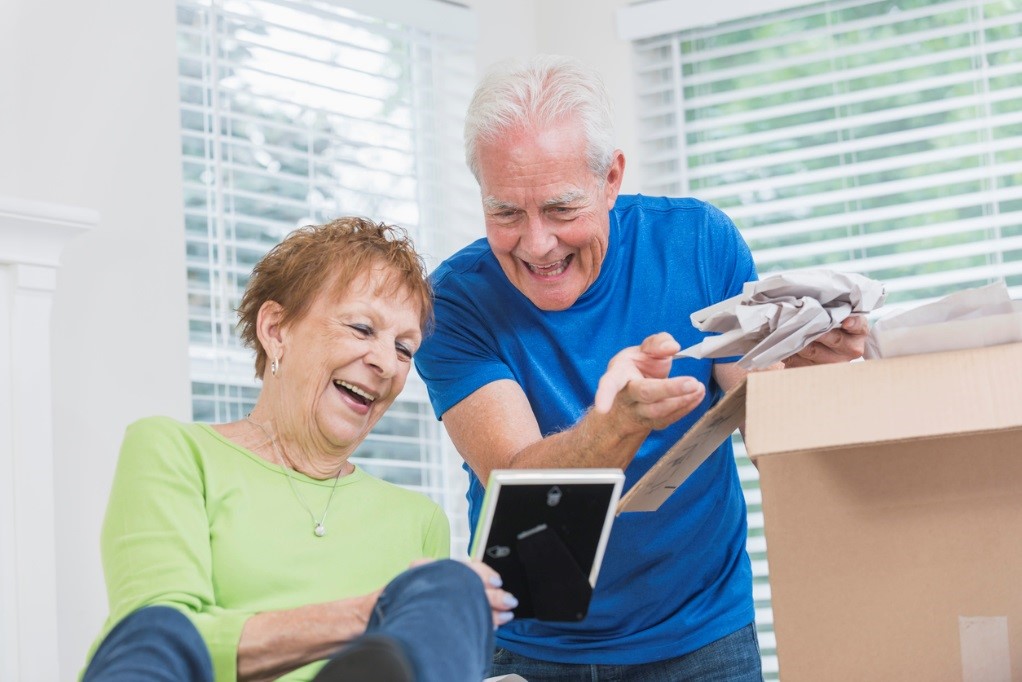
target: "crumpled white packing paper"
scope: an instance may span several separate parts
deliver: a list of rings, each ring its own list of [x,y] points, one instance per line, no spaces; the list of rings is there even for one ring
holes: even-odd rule
[[[818,269],[775,275],[758,281],[746,283],[741,294],[691,314],[692,324],[702,331],[720,333],[681,351],[677,355],[698,358],[714,358],[742,355],[739,366],[748,369],[762,369],[799,352],[825,333],[838,327],[849,315],[869,312],[882,306],[885,296],[884,284],[858,274]]]
[[[1012,301],[1005,282],[996,282],[989,285],[962,290],[918,307],[890,314],[875,322],[866,341],[864,357],[868,359],[888,358],[904,355],[956,350],[1022,342],[1022,301]]]

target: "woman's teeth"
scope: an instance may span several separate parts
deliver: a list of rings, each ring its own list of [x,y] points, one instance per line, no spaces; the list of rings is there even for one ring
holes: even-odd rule
[[[335,380],[333,385],[343,388],[356,395],[365,399],[368,403],[375,402],[376,397],[359,388],[358,387],[341,380]]]

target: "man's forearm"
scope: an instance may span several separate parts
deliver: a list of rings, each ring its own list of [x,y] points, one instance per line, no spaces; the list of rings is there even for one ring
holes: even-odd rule
[[[622,429],[611,414],[603,414],[590,410],[573,427],[546,437],[529,445],[513,455],[508,468],[614,468],[625,469],[631,461],[649,433],[650,429],[629,432]],[[490,471],[477,473],[484,473],[487,478]],[[480,474],[480,480],[488,480]]]

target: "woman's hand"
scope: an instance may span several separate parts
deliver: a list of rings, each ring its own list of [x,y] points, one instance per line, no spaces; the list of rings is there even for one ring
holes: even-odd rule
[[[493,618],[494,629],[512,620],[514,615],[512,610],[518,606],[518,601],[512,594],[501,589],[502,580],[499,574],[481,561],[468,561],[468,565],[478,574],[483,582],[487,598],[490,605]]]
[[[518,605],[518,599],[512,594],[501,589],[504,583],[498,573],[481,561],[465,561],[469,568],[477,574],[482,582],[482,587],[486,592],[486,601],[490,601],[490,609],[494,614],[494,630],[509,622],[514,618],[513,608]],[[429,562],[434,559],[417,559],[411,563],[413,568]]]
[[[480,561],[466,561],[465,563],[477,573],[482,581],[488,602],[492,612],[494,628],[511,621],[514,616],[512,610],[518,606],[518,601],[512,594],[501,589],[502,581],[498,573],[488,566]],[[412,562],[411,567],[415,567],[430,563],[433,559],[422,558]]]

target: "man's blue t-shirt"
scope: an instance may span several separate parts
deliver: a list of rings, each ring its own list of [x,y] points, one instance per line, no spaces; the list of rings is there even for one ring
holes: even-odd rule
[[[562,311],[541,311],[509,282],[484,238],[474,242],[441,264],[432,275],[436,294],[436,328],[414,358],[438,417],[480,387],[503,378],[517,382],[526,394],[544,436],[572,427],[592,405],[599,380],[614,354],[658,332],[667,331],[685,348],[705,337],[690,322],[690,313],[740,293],[744,283],[757,277],[750,252],[729,217],[701,200],[620,196],[611,212],[608,251],[597,279],[570,308]],[[524,619],[499,628],[498,645],[540,660],[574,663],[635,664],[667,659],[691,652],[754,621],[750,562],[746,550],[746,509],[731,446],[728,440],[655,512],[626,513],[616,518],[587,617],[579,623],[555,623]],[[722,394],[711,376],[714,360],[675,360],[671,376],[694,376],[708,387],[706,399],[693,413],[647,438],[625,472],[627,491]],[[468,497],[471,528],[475,529],[484,490],[481,483],[466,465],[470,478]]]

